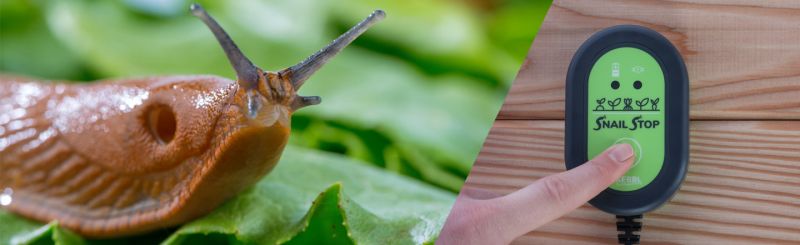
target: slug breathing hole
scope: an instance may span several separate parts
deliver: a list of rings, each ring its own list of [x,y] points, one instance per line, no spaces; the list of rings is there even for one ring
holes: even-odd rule
[[[148,112],[146,121],[147,127],[152,135],[162,144],[168,144],[174,137],[176,132],[177,124],[174,112],[173,113],[172,109],[166,106],[161,105],[152,107]]]

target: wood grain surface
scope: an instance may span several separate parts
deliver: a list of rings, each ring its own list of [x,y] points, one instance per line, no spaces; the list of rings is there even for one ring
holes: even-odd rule
[[[579,0],[562,1],[556,0],[551,7],[532,46],[531,51],[511,88],[499,115],[499,119],[563,119],[565,77],[570,60],[581,43],[594,33],[604,28],[620,24],[633,24],[642,25],[658,31],[673,42],[684,57],[691,82],[691,118],[699,119],[800,119],[800,1],[731,1],[715,0],[693,1],[611,1]]]
[[[592,34],[604,28],[620,24],[638,24],[657,30],[674,43],[686,61],[690,82],[691,123],[689,172],[680,190],[665,206],[645,215],[642,244],[800,244],[800,1],[696,0],[664,1],[631,1],[555,0],[541,28],[465,184],[465,188],[480,188],[503,194],[515,191],[545,176],[564,171],[564,88],[567,69],[574,52]],[[616,244],[615,217],[586,204],[568,215],[516,240],[514,244]]]
[[[800,125],[800,121],[701,121],[692,123],[689,171],[685,181],[671,201],[655,211],[645,214],[641,243],[704,244],[800,244]],[[484,189],[503,194],[512,192],[542,177],[564,171],[563,132],[564,125],[562,120],[500,120],[495,123],[467,180],[465,187]],[[569,214],[517,240],[517,244],[579,244],[616,243],[615,218],[587,204]]]

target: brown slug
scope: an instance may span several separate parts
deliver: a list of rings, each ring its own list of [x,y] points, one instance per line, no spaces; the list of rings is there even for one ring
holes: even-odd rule
[[[58,220],[61,225],[87,237],[98,238],[131,235],[180,224],[208,213],[225,201],[256,182],[273,169],[280,157],[290,133],[290,116],[299,108],[320,103],[318,96],[299,96],[296,92],[313,73],[386,14],[378,9],[364,20],[301,63],[277,72],[267,72],[255,66],[241,52],[223,29],[198,4],[193,4],[190,11],[205,23],[216,37],[236,72],[237,81],[214,76],[169,76],[103,81],[88,84],[44,83],[19,77],[0,76],[0,194],[3,207],[22,216],[44,222]]]

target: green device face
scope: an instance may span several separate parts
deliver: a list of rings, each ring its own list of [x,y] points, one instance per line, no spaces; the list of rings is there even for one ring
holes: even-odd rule
[[[669,200],[679,188],[688,169],[689,141],[689,80],[685,65],[678,49],[667,39],[654,30],[634,25],[620,25],[604,29],[594,34],[577,49],[570,64],[566,79],[565,102],[564,158],[566,168],[571,169],[582,165],[614,144],[626,143],[634,147],[634,165],[618,180],[588,202],[603,211],[619,215],[636,215],[651,211]]]
[[[648,53],[640,49],[631,47],[620,47],[609,51],[600,57],[592,67],[588,77],[587,155],[592,158],[614,144],[627,143],[633,147],[635,156],[633,167],[623,176],[610,186],[611,189],[622,191],[634,191],[648,185],[658,174],[662,167],[664,159],[664,106],[665,84],[663,71],[657,61]]]

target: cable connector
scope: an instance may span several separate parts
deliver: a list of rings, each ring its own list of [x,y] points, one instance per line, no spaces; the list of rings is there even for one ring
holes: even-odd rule
[[[621,244],[630,245],[635,244],[639,244],[640,240],[640,235],[637,233],[640,232],[642,228],[642,221],[643,215],[639,215],[625,216],[616,215],[617,221],[618,241]]]

